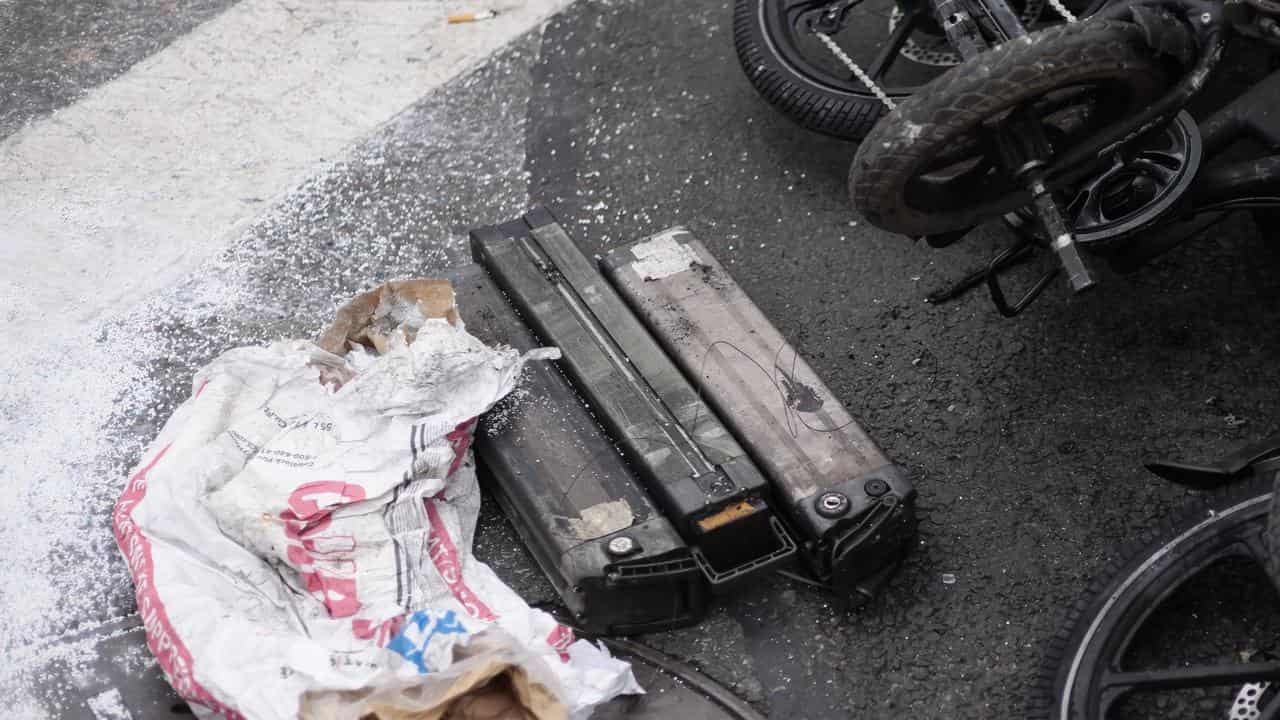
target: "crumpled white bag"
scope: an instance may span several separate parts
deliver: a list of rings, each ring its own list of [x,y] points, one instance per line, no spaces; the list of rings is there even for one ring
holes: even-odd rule
[[[512,390],[527,359],[514,350],[492,349],[445,320],[425,320],[411,344],[398,335],[380,357],[356,350],[344,359],[303,340],[227,351],[195,375],[192,397],[173,414],[134,471],[113,513],[116,538],[133,574],[147,641],[176,690],[202,715],[256,718],[295,718],[304,694],[412,685],[416,678],[446,677],[459,649],[480,638],[531,680],[550,691],[570,718],[586,718],[593,706],[621,693],[640,692],[627,665],[526,604],[470,553],[480,499],[469,445],[475,418]],[[349,378],[338,390],[320,380]]]

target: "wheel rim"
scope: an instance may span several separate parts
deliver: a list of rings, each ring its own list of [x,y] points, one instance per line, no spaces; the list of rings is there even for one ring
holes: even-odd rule
[[[1134,640],[1149,618],[1180,588],[1214,563],[1239,557],[1265,565],[1268,553],[1265,536],[1271,492],[1245,500],[1209,517],[1165,545],[1111,589],[1103,606],[1093,617],[1071,657],[1056,700],[1057,720],[1103,720],[1111,709],[1131,693],[1173,687],[1217,687],[1280,679],[1280,663],[1257,663],[1250,665],[1211,665],[1140,672],[1123,670],[1123,662]],[[1253,676],[1242,677],[1243,670],[1253,671]]]
[[[1123,157],[1117,154],[1106,168],[1074,186],[1059,193],[1060,203],[1079,243],[1099,245],[1148,226],[1157,221],[1183,194],[1194,179],[1203,155],[1199,131],[1192,117],[1184,110],[1168,125]],[[1007,222],[1017,229],[1041,235],[1031,210],[1022,208],[1006,217]]]

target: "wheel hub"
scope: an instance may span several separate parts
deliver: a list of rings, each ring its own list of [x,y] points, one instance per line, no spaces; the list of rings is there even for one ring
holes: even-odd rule
[[[1199,131],[1193,119],[1184,110],[1169,125],[1139,147],[1128,149],[1126,157],[1115,157],[1111,165],[1063,193],[1065,214],[1072,224],[1078,242],[1085,244],[1104,243],[1152,224],[1181,197],[1192,181],[1200,165],[1202,151]],[[1030,211],[1024,208],[1005,216],[1006,222],[1019,231],[1041,233]]]

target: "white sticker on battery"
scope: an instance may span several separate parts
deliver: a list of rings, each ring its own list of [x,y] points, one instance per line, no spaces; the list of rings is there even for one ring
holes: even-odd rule
[[[632,267],[643,280],[658,280],[688,269],[694,263],[699,262],[695,252],[687,246],[676,241],[675,233],[661,235],[653,239],[634,245],[631,249],[632,254],[637,258]]]
[[[567,523],[580,540],[590,540],[607,535],[631,526],[635,517],[626,501],[620,499],[594,505],[582,511],[579,518],[569,518]]]

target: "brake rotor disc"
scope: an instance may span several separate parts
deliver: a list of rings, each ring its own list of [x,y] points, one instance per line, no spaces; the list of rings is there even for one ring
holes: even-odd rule
[[[949,67],[961,63],[961,57],[952,48],[946,35],[929,36],[918,32],[907,40],[900,51],[901,56],[920,64],[937,67]],[[1039,18],[1047,0],[1028,0],[1019,14],[1020,21],[1028,27]],[[896,3],[889,17],[889,31],[891,34],[903,17],[902,9]],[[926,39],[916,39],[923,35]]]
[[[1267,681],[1258,683],[1248,683],[1243,685],[1237,694],[1228,715],[1228,720],[1258,720],[1261,716],[1260,702],[1270,685]]]
[[[1144,228],[1155,221],[1179,199],[1193,181],[1201,162],[1202,148],[1198,127],[1189,114],[1183,110],[1171,123],[1138,146],[1125,149],[1124,157],[1117,155],[1110,166],[1060,194],[1060,204],[1079,244],[1102,243]],[[1031,209],[1023,208],[1005,216],[1006,222],[1016,229],[1042,235]]]

